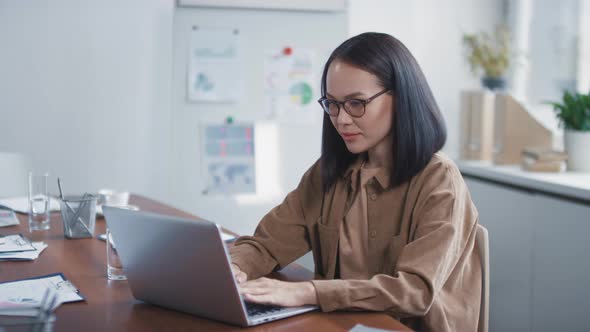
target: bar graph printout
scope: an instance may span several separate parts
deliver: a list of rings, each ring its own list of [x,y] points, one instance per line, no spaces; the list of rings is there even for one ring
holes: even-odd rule
[[[254,124],[223,124],[221,125],[206,125],[203,129],[202,149],[201,153],[202,159],[202,173],[206,181],[206,187],[203,194],[225,194],[256,193],[254,134]]]

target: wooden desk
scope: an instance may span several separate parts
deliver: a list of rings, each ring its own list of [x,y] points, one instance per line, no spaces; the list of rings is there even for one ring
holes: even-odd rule
[[[48,243],[48,247],[37,260],[30,262],[0,262],[0,282],[61,272],[75,285],[86,298],[85,302],[62,304],[56,311],[57,320],[54,327],[54,331],[70,331],[87,330],[116,331],[120,330],[131,331],[242,331],[242,328],[146,304],[134,299],[130,291],[127,281],[109,281],[106,277],[106,253],[105,242],[95,239],[66,240],[63,235],[61,217],[59,213],[53,213],[51,217],[51,227],[50,231],[29,233],[27,216],[19,215],[20,225],[0,229],[0,234],[22,233],[35,241],[43,240]],[[369,326],[392,330],[410,330],[405,326],[387,315],[379,313],[352,313],[348,312],[328,313],[312,312],[246,329],[252,331],[346,331],[358,323]],[[129,203],[139,206],[143,210],[189,218],[195,218],[190,214],[152,200],[133,194]],[[276,275],[279,278],[293,281],[310,279],[312,273],[302,267],[291,265]],[[97,219],[96,234],[105,232],[105,221],[101,218]]]

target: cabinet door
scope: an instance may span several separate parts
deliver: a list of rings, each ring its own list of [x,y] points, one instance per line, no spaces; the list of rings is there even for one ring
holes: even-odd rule
[[[582,204],[542,195],[535,195],[534,237],[533,292],[533,331],[590,331],[590,240],[590,204]]]
[[[511,188],[472,178],[465,179],[479,213],[479,222],[489,230],[490,250],[490,331],[530,331],[531,304],[532,294],[532,240],[533,236],[532,225],[532,212],[533,194],[529,192]]]

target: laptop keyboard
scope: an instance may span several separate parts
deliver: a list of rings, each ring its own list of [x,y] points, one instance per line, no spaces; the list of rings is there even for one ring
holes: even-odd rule
[[[285,307],[278,306],[272,305],[267,305],[248,302],[245,302],[247,312],[249,316],[254,316],[273,313],[279,312],[285,309]]]

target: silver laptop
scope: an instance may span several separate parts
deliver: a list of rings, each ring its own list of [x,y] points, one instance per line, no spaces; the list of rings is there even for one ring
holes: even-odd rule
[[[190,220],[139,211],[134,211],[104,206],[103,210],[108,226],[112,234],[134,297],[145,302],[220,321],[243,326],[251,326],[303,313],[317,309],[313,306],[294,307],[290,308],[252,304],[245,302],[240,294],[230,266],[230,261],[225,244],[222,240],[219,225],[205,220]]]

